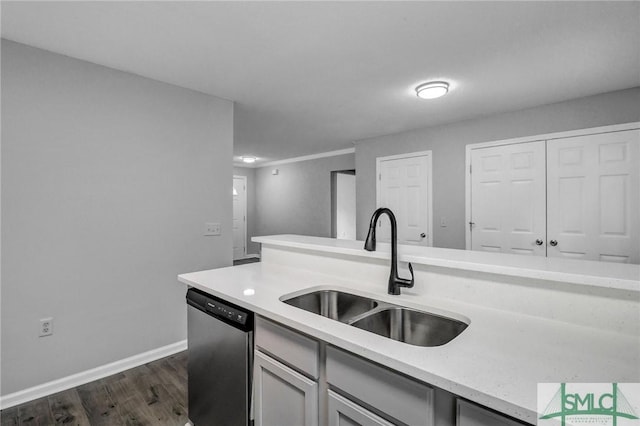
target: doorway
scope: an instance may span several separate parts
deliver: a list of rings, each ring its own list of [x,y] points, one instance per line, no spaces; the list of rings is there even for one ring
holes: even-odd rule
[[[242,259],[246,257],[246,241],[247,229],[246,222],[247,200],[247,180],[246,176],[234,176],[233,179],[233,260]]]
[[[355,170],[343,170],[331,172],[332,204],[332,238],[354,240],[356,239],[356,191]]]
[[[426,151],[376,158],[376,179],[377,194],[376,207],[387,207],[393,211],[397,219],[398,243],[405,244],[427,246],[433,246],[432,219],[432,151]],[[390,228],[387,216],[382,216],[378,222],[378,240],[385,241],[390,241]]]

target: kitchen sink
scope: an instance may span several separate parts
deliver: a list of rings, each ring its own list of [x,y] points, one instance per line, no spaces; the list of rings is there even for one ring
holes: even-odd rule
[[[301,309],[333,319],[345,323],[358,316],[375,308],[379,304],[375,300],[335,290],[321,290],[305,294],[285,300],[283,302]]]
[[[429,313],[401,307],[393,307],[374,312],[352,323],[353,326],[391,339],[417,346],[440,346],[446,344],[460,334],[467,326],[465,322]]]
[[[398,341],[412,345],[433,347],[446,344],[463,332],[469,324],[459,320],[436,314],[417,310],[337,290],[318,290],[291,297],[284,296],[281,300],[287,304],[355,327],[370,332]]]

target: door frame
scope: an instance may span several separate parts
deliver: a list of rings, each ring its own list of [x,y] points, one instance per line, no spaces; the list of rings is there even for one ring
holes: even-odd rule
[[[429,237],[429,247],[433,247],[434,242],[433,227],[433,157],[431,149],[426,151],[423,151],[407,153],[381,157],[376,157],[376,173],[375,177],[376,185],[376,208],[380,207],[381,191],[380,185],[381,177],[381,163],[384,161],[426,156],[427,162],[427,213],[428,217],[427,224],[427,234]]]
[[[241,179],[243,181],[244,189],[244,248],[244,252],[242,257],[238,258],[233,258],[235,260],[244,259],[248,257],[247,252],[248,248],[247,239],[248,238],[247,233],[247,214],[248,210],[247,201],[247,193],[248,189],[247,184],[247,176],[237,175],[233,175],[233,180],[237,179]],[[232,222],[233,220],[233,205],[232,207]],[[233,243],[232,245],[232,253],[233,251]],[[233,257],[233,252],[231,256]],[[233,227],[232,230],[233,233]]]
[[[640,128],[640,122],[631,122],[629,123],[594,127],[574,130],[534,135],[523,137],[493,141],[471,144],[466,145],[465,150],[465,250],[471,250],[471,151],[475,149],[532,142],[541,141],[547,142],[557,139],[561,139],[571,137],[582,136],[631,130]]]

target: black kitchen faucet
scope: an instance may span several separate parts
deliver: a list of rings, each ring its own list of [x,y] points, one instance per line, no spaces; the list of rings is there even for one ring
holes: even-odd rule
[[[364,249],[368,251],[375,251],[376,247],[376,225],[380,216],[384,213],[389,216],[391,227],[391,269],[388,284],[388,293],[392,295],[399,295],[401,287],[413,288],[414,284],[414,275],[411,263],[407,264],[411,273],[411,280],[398,277],[397,262],[397,224],[395,216],[391,210],[387,208],[378,208],[373,214],[370,223],[369,231],[365,242]]]

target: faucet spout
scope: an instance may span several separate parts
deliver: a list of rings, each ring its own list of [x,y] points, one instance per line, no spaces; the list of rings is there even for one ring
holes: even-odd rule
[[[397,260],[397,222],[395,216],[391,210],[387,208],[378,208],[373,214],[370,223],[368,234],[365,241],[364,249],[368,251],[376,251],[376,227],[379,217],[383,214],[388,215],[391,225],[391,268],[388,286],[388,293],[394,295],[400,295],[400,287],[405,287],[410,288],[414,286],[414,275],[411,263],[408,264],[411,275],[411,279],[406,279],[398,277]]]

